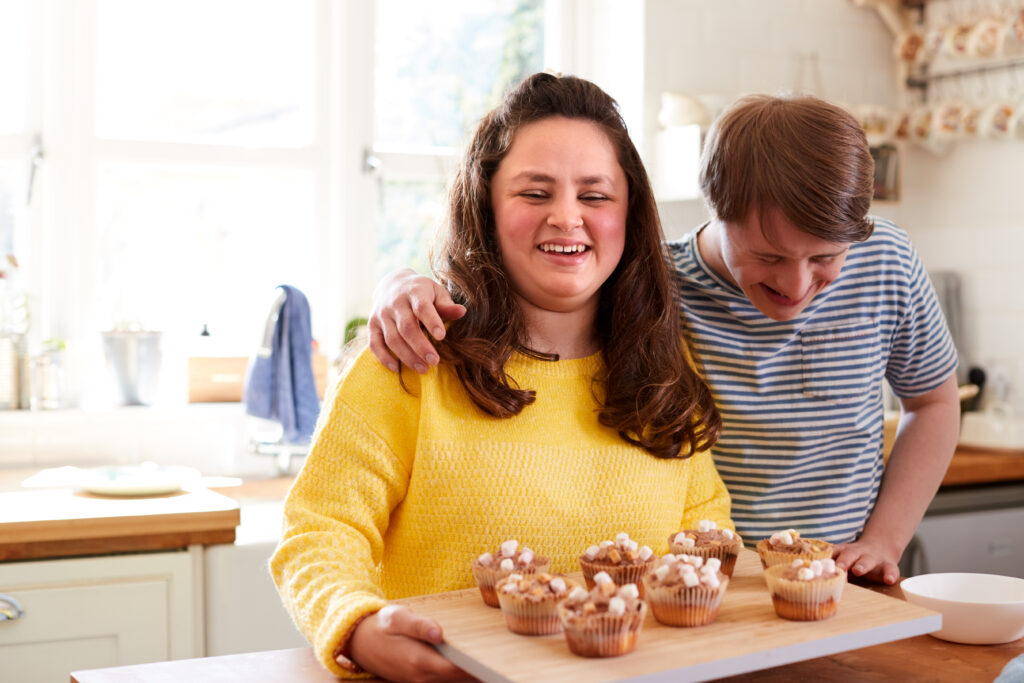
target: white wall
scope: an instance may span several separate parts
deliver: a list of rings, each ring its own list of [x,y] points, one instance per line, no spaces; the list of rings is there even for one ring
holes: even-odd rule
[[[1024,282],[1024,212],[1021,201],[1024,196],[1024,140],[1005,141],[962,141],[940,156],[912,146],[904,150],[903,197],[900,204],[885,208],[885,213],[907,228],[929,270],[951,270],[961,274],[966,336],[961,350],[966,364],[979,364],[989,374],[990,400],[1000,393],[997,384],[1006,381],[1006,397],[1018,414],[1024,415],[1024,297],[1020,296]]]
[[[664,91],[722,95],[727,102],[744,93],[807,90],[814,80],[801,77],[801,56],[817,52],[822,86],[817,95],[850,105],[870,103],[894,108],[901,98],[890,33],[874,11],[858,7],[849,0],[647,0],[646,11],[644,155],[651,169],[660,95]],[[979,364],[1004,375],[1010,384],[1009,400],[1024,415],[1024,298],[1018,294],[1024,241],[1024,213],[1019,202],[1024,184],[1024,142],[959,142],[955,148],[940,156],[913,146],[904,149],[903,198],[898,204],[878,204],[873,213],[894,219],[909,231],[929,271],[954,270],[962,276],[966,335],[962,351],[965,364]],[[662,203],[661,208],[665,232],[671,238],[682,236],[707,218],[700,200]]]
[[[859,8],[847,0],[647,0],[645,15],[645,129],[643,153],[649,168],[654,168],[654,143],[661,92],[679,92],[694,95],[718,95],[726,104],[740,95],[755,92],[779,93],[801,91],[851,105],[865,103],[893,106],[899,98],[891,35],[874,11]],[[671,238],[681,236],[707,218],[701,201],[666,202],[661,206],[665,232]],[[816,57],[817,77],[808,68]]]

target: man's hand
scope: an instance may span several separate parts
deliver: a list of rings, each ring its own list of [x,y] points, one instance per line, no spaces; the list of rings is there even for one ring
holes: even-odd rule
[[[349,658],[367,671],[390,681],[428,682],[441,681],[468,681],[474,679],[435,651],[431,644],[440,644],[443,639],[441,628],[434,620],[416,614],[407,608],[395,605],[388,605],[376,613],[362,620],[356,628],[349,643]]]
[[[834,548],[834,557],[837,566],[846,570],[853,576],[862,577],[868,580],[889,585],[895,584],[900,575],[898,564],[902,549],[886,548],[862,537],[857,542],[846,544],[836,544]]]
[[[374,306],[368,320],[369,348],[378,360],[391,370],[397,372],[399,368],[398,361],[423,374],[429,365],[435,365],[440,361],[436,351],[423,331],[424,327],[437,341],[445,337],[444,320],[453,320],[462,317],[466,311],[464,306],[454,303],[446,289],[436,282],[409,269],[403,269],[389,274],[382,279],[374,293]]]

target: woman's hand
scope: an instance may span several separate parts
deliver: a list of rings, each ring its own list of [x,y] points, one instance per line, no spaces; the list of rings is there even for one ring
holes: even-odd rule
[[[430,644],[440,644],[443,639],[441,628],[434,620],[416,614],[407,608],[395,605],[387,605],[378,612],[362,620],[356,628],[349,642],[349,658],[367,671],[390,681],[430,682],[437,681],[470,681],[474,679],[439,654]]]
[[[862,577],[868,580],[889,585],[895,584],[901,574],[898,565],[900,553],[891,548],[887,548],[880,544],[873,543],[862,536],[857,542],[846,544],[836,544],[833,553],[837,566],[848,571],[851,576]]]
[[[409,269],[403,269],[386,275],[375,290],[373,309],[368,320],[369,348],[378,360],[391,370],[397,372],[399,367],[395,359],[421,373],[426,373],[428,365],[436,365],[439,359],[436,351],[424,333],[424,327],[437,341],[445,337],[444,320],[453,320],[462,317],[466,311],[464,306],[454,303],[446,289],[436,282]]]

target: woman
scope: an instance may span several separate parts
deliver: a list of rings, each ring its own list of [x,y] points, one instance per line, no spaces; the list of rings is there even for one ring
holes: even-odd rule
[[[456,299],[469,305],[469,314],[452,324],[440,349],[442,362],[423,376],[404,372],[400,383],[365,350],[339,382],[321,417],[311,453],[285,504],[285,535],[270,564],[287,607],[329,670],[341,676],[363,669],[387,678],[456,677],[461,673],[426,644],[441,642],[440,625],[388,604],[386,600],[472,586],[471,559],[513,537],[552,559],[552,571],[576,571],[576,557],[589,545],[621,532],[664,553],[669,534],[708,518],[730,528],[729,497],[706,452],[720,432],[720,419],[708,389],[686,358],[651,187],[613,100],[593,84],[576,78],[537,73],[518,86],[480,124],[451,190],[449,229],[438,272]]]

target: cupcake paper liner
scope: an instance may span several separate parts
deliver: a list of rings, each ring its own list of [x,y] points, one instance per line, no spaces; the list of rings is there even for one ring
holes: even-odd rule
[[[557,604],[568,595],[551,595],[542,600],[533,601],[520,594],[511,594],[498,592],[497,597],[508,627],[513,633],[524,635],[544,635],[558,633],[563,630],[562,622],[557,609]]]
[[[577,655],[589,657],[613,657],[629,653],[634,649],[647,611],[647,605],[641,601],[639,610],[620,616],[615,616],[605,613],[582,617],[574,616],[559,603],[558,610],[564,628],[564,632],[569,649]]]
[[[776,613],[781,617],[792,620],[805,621],[825,619],[836,613],[846,581],[846,573],[841,571],[834,577],[809,581],[783,579],[781,575],[788,566],[776,565],[765,569],[765,579]]]
[[[668,586],[646,586],[646,600],[656,620],[668,626],[695,627],[712,623],[717,616],[729,581],[727,576],[717,588],[702,586],[687,587],[681,584]],[[646,578],[644,583],[649,583]]]

